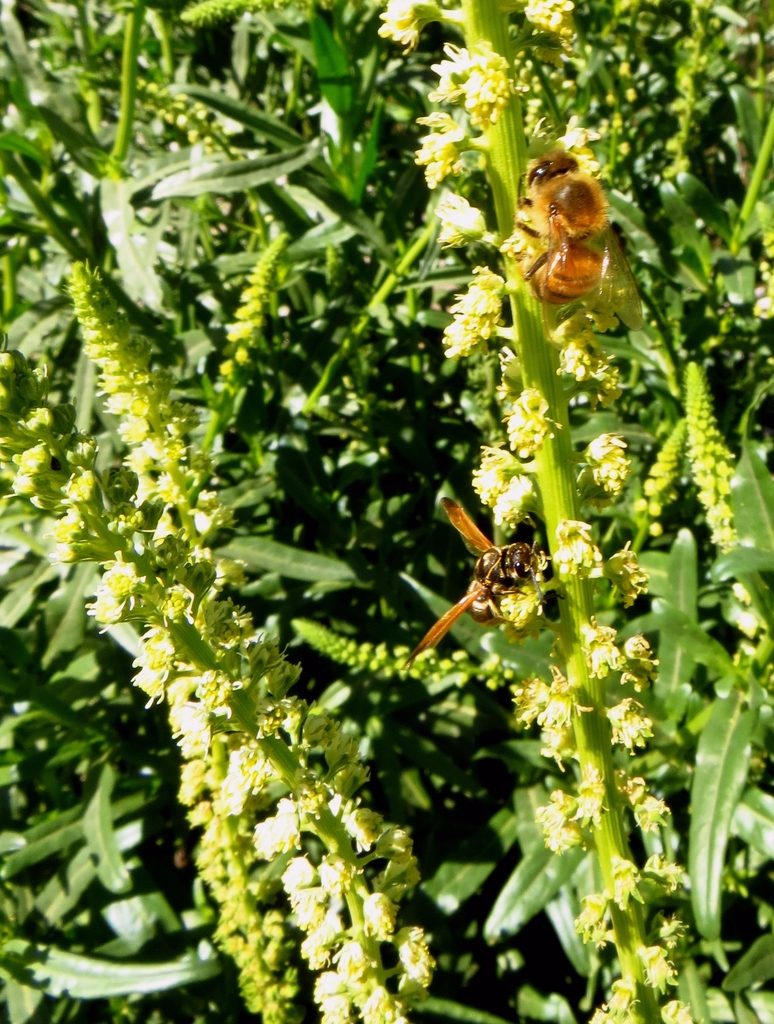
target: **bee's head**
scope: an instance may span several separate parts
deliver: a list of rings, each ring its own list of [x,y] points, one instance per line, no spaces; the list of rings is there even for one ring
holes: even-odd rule
[[[547,153],[533,162],[529,169],[527,182],[528,186],[540,185],[555,177],[577,171],[578,164],[575,158],[564,150],[554,150]]]

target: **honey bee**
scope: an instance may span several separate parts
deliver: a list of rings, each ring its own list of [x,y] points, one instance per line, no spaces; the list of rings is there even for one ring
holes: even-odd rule
[[[642,309],[635,281],[608,219],[608,205],[603,189],[597,181],[579,170],[577,161],[570,153],[556,149],[532,162],[527,175],[527,196],[521,199],[520,205],[527,208],[534,228],[519,220],[519,227],[532,237],[544,240],[548,247],[523,274],[524,279],[531,282],[536,295],[546,304],[556,307],[583,299],[592,308],[615,313],[630,330],[639,330],[642,325]]]
[[[537,545],[519,542],[499,547],[492,544],[473,522],[459,504],[448,498],[442,498],[441,503],[451,522],[463,537],[469,550],[479,555],[474,568],[474,578],[464,596],[437,620],[406,661],[405,668],[423,651],[437,645],[457,620],[467,611],[474,620],[486,626],[505,621],[500,614],[496,598],[515,593],[530,580],[542,604],[545,599],[539,585],[539,577],[547,562],[547,556]]]

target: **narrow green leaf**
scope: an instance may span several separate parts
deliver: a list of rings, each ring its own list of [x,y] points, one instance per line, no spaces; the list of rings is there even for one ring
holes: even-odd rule
[[[712,941],[720,936],[721,886],[730,822],[746,780],[750,756],[750,741],[755,715],[751,710],[744,711],[744,697],[735,689],[727,698],[715,700],[710,718],[699,737],[691,795],[691,818],[689,838],[689,867],[692,903],[697,927],[702,936]]]
[[[765,463],[746,437],[742,444],[742,455],[731,483],[731,497],[737,532],[742,545],[753,547],[766,552],[774,552],[774,483]]]
[[[711,571],[711,576],[714,582],[722,582],[729,579],[739,579],[741,575],[757,572],[774,572],[774,551],[763,551],[755,547],[738,546],[720,557],[713,565]]]
[[[87,563],[77,566],[62,591],[51,598],[46,606],[47,620],[50,612],[59,609],[63,610],[40,662],[45,669],[61,653],[73,651],[83,642],[86,620],[85,595],[91,592],[96,575],[96,569],[94,565]]]
[[[754,98],[748,89],[740,83],[734,83],[728,89],[735,108],[738,130],[748,150],[748,158],[754,163],[760,148],[762,133],[762,129]]]
[[[774,977],[774,935],[769,934],[759,938],[753,944],[733,966],[721,985],[725,991],[738,992],[756,983],[764,982]]]
[[[0,135],[0,149],[7,151],[20,153],[34,159],[40,166],[45,167],[49,164],[45,153],[32,142],[25,137],[13,132],[2,132]]]
[[[393,254],[390,246],[381,230],[360,208],[330,186],[320,175],[302,170],[294,180],[307,189],[324,202],[329,209],[347,223],[351,224],[360,234],[375,247],[384,258],[392,262]]]
[[[321,92],[334,112],[340,117],[344,117],[352,110],[354,99],[353,79],[350,69],[347,55],[340,47],[323,17],[317,15],[310,21],[310,33],[315,52],[318,80]]]
[[[639,562],[647,571],[649,576],[648,593],[654,596],[669,598],[671,593],[671,587],[669,575],[669,556],[666,552],[646,551],[639,556]]]
[[[579,849],[571,850],[561,856],[554,855],[541,846],[530,851],[523,857],[499,894],[484,926],[484,936],[490,943],[516,933],[551,901],[570,878],[584,856],[584,852]]]
[[[632,248],[646,263],[661,268],[663,267],[662,260],[659,247],[645,227],[645,218],[641,210],[630,200],[614,189],[608,193],[611,210],[611,219],[620,226],[629,238]]]
[[[128,180],[107,178],[103,181],[100,188],[100,201],[103,220],[111,243],[115,249],[124,287],[131,298],[157,312],[161,311],[163,298],[160,280],[154,270],[157,257],[158,232],[151,231],[136,221],[135,212],[130,200],[132,184]],[[159,216],[158,223],[163,230],[166,220],[166,216]]]
[[[39,862],[83,838],[83,806],[80,804],[68,810],[57,814],[22,834],[25,844],[23,848],[10,855],[4,863],[0,877],[8,880],[22,870]],[[115,821],[141,808],[147,801],[146,795],[141,792],[124,798],[112,804],[110,810],[111,820]]]
[[[75,999],[109,998],[121,995],[138,995],[167,990],[210,978],[220,973],[220,966],[209,943],[200,945],[201,953],[191,950],[175,960],[159,963],[135,963],[127,964],[69,953],[54,947],[38,947],[36,959],[27,964],[36,982],[44,987],[48,995],[57,996],[66,994]]]
[[[357,232],[351,225],[343,223],[339,220],[335,220],[316,225],[288,246],[285,254],[287,259],[293,262],[303,260],[316,253],[326,249],[329,245],[336,246],[351,238]],[[254,257],[252,257],[252,265],[254,265]]]
[[[710,1024],[713,1019],[708,1003],[706,989],[695,962],[691,959],[687,959],[679,973],[678,990],[680,999],[689,1006],[693,1019],[704,1024]]]
[[[575,921],[580,912],[581,908],[573,890],[568,886],[563,886],[555,899],[546,905],[546,913],[566,955],[578,974],[587,978],[593,969],[588,945],[582,941],[575,927]]]
[[[694,211],[727,245],[730,241],[732,233],[727,212],[715,199],[703,183],[693,176],[687,173],[679,173],[676,182],[679,192]]]
[[[732,833],[741,838],[764,856],[774,858],[774,797],[756,787],[750,787],[744,793],[734,813],[731,824]]]
[[[437,745],[427,737],[421,736],[409,729],[399,728],[394,735],[399,749],[404,756],[429,775],[434,775],[467,794],[481,796],[485,793],[476,778],[466,772],[449,756],[441,751]]]
[[[446,1019],[459,1021],[463,1024],[511,1024],[513,1023],[493,1014],[449,1000],[433,997],[429,997],[414,1008],[414,1012],[428,1014]]]
[[[236,537],[225,547],[218,550],[217,554],[221,557],[240,559],[251,569],[276,572],[288,578],[309,581],[356,581],[356,575],[349,565],[334,558],[294,548],[262,537]]]
[[[183,95],[199,101],[227,117],[249,128],[258,135],[274,142],[285,148],[297,146],[304,142],[303,137],[294,130],[275,117],[253,105],[200,85],[190,84],[169,85],[168,90],[171,95]]]
[[[43,992],[20,983],[12,979],[8,979],[5,984],[5,997],[8,1013],[9,1024],[25,1024],[33,1018],[43,998]]]
[[[109,162],[108,154],[101,150],[96,139],[90,138],[77,129],[51,107],[44,105],[37,105],[36,110],[45,122],[52,134],[64,145],[72,159],[88,173],[98,179],[104,175]],[[88,128],[84,123],[83,128]]]
[[[757,1017],[760,1024],[774,1024],[774,991],[752,991],[747,993],[747,1000]]]
[[[656,698],[672,720],[680,721],[684,715],[691,691],[690,685],[696,661],[691,651],[691,642],[684,642],[684,635],[679,629],[665,628],[660,631],[659,650],[659,672],[655,688]],[[670,602],[694,624],[698,621],[697,597],[698,593],[698,563],[696,542],[690,530],[684,528],[680,530],[670,551],[667,571]]]
[[[88,847],[97,859],[97,873],[102,884],[112,892],[121,893],[128,891],[131,887],[131,878],[119,850],[112,824],[110,799],[115,781],[115,773],[107,763],[102,770],[96,790],[85,810],[83,818],[83,831]]]
[[[88,846],[83,846],[75,855],[66,866],[64,882],[60,877],[60,873],[53,875],[35,898],[35,907],[50,925],[56,925],[72,910],[78,905],[83,894],[97,875],[95,861]]]
[[[525,985],[519,990],[517,1000],[517,1009],[519,1016],[535,1020],[550,1022],[554,1024],[576,1024],[576,1019],[568,1002],[564,997],[555,992],[545,997],[529,985]]]
[[[290,174],[319,157],[319,144],[316,140],[309,144],[290,150],[286,150],[251,159],[232,161],[209,159],[167,177],[158,183],[153,190],[152,197],[154,201],[170,198],[190,198],[206,194],[227,195],[274,181],[279,177]]]
[[[661,632],[672,632],[676,644],[680,645],[697,661],[719,676],[734,675],[737,671],[732,660],[722,645],[703,630],[699,624],[691,619],[687,614],[661,598],[653,600],[653,613],[647,617],[647,625],[649,629],[657,629]]]
[[[360,165],[354,187],[352,200],[356,203],[360,203],[366,185],[376,163],[378,152],[381,122],[384,106],[382,102],[378,102],[374,111],[371,127],[366,145],[361,156]]]
[[[486,825],[452,849],[433,877],[423,884],[422,888],[444,913],[452,914],[482,885],[517,838],[517,818],[509,808],[501,808]]]

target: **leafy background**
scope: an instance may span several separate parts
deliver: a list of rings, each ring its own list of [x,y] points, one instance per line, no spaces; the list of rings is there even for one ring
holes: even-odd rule
[[[469,482],[481,447],[503,437],[495,402],[497,354],[445,361],[439,342],[449,300],[490,252],[438,249],[434,202],[412,157],[442,39],[431,28],[408,57],[378,38],[378,8],[340,1],[329,10],[232,4],[235,19],[194,26],[173,0],[133,8],[108,1],[26,2],[2,5],[2,318],[9,345],[47,365],[55,395],[77,404],[79,426],[97,432],[104,466],[120,443],[83,357],[66,285],[68,266],[83,257],[101,268],[114,296],[201,413],[200,444],[214,455],[220,492],[237,517],[221,548],[247,564],[250,579],[239,595],[263,630],[277,634],[304,668],[301,686],[344,719],[370,762],[372,804],[412,831],[424,878],[407,913],[429,929],[440,969],[425,1014],[483,1024],[519,1017],[568,1024],[589,1014],[612,975],[611,953],[584,948],[572,929],[581,894],[595,889],[592,860],[575,851],[559,859],[545,851],[532,817],[557,771],[539,755],[539,741],[513,732],[508,681],[548,669],[546,640],[511,649],[500,634],[460,620],[427,677],[410,683],[398,676],[395,646],[411,646],[469,582],[472,560],[435,506],[439,494],[453,495],[484,521]],[[774,1023],[774,874],[771,707],[766,684],[745,709],[727,679],[744,638],[733,580],[753,591],[761,636],[773,628],[774,486],[766,466],[772,444],[774,359],[766,289],[774,250],[774,196],[769,175],[772,35],[768,5],[585,0],[577,5],[578,53],[529,97],[530,116],[558,126],[574,114],[601,134],[595,146],[647,314],[644,331],[607,339],[627,385],[615,411],[573,410],[577,441],[611,430],[626,437],[635,464],[625,502],[597,516],[606,554],[634,538],[651,573],[651,594],[639,600],[627,631],[643,630],[658,648],[662,676],[649,710],[657,735],[635,768],[673,808],[674,822],[654,842],[690,867],[692,888],[674,901],[693,932],[679,987],[698,1021]],[[145,708],[130,683],[136,638],[126,627],[99,635],[84,610],[96,580],[91,570],[51,565],[51,521],[8,497],[0,519],[0,763],[2,974],[9,1021],[245,1020],[232,967],[209,944],[214,911],[191,865],[196,839],[175,801],[180,761],[162,708]],[[644,474],[682,412],[682,366],[690,359],[705,365],[727,442],[739,459],[732,500],[745,550],[718,560],[686,470],[656,538],[636,508]],[[246,276],[269,241],[282,231],[290,237],[260,349],[241,394],[218,390],[219,366]],[[122,47],[131,11],[141,22],[136,116],[123,176],[110,156],[118,118]],[[761,148],[765,175],[757,204],[739,216]],[[485,205],[482,183],[472,174],[464,190]],[[600,598],[599,621],[624,625]]]

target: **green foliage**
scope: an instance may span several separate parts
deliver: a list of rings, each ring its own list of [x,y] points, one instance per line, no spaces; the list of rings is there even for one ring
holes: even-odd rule
[[[211,463],[210,487],[233,513],[234,525],[215,534],[217,555],[243,561],[247,575],[232,595],[302,663],[307,696],[340,720],[370,763],[369,803],[412,832],[423,879],[407,915],[430,930],[439,972],[423,1016],[490,1024],[517,1016],[568,1024],[587,1015],[617,975],[610,947],[582,946],[573,927],[583,896],[600,889],[593,853],[550,854],[542,845],[533,814],[563,780],[534,735],[514,731],[510,684],[547,673],[550,637],[510,646],[502,634],[461,618],[438,652],[404,670],[404,659],[430,625],[469,585],[472,560],[436,505],[438,495],[455,495],[498,543],[511,535],[485,521],[470,482],[482,445],[499,444],[496,353],[447,361],[440,340],[453,299],[490,255],[483,243],[441,251],[433,203],[414,158],[438,49],[432,27],[407,57],[378,36],[378,11],[369,4],[335,4],[330,11],[227,0],[149,6],[139,34],[140,71],[128,156],[121,169],[111,157],[119,116],[126,7],[106,0],[66,5],[34,2],[2,11],[2,327],[9,345],[35,360],[51,403],[72,402],[77,428],[97,434],[103,473],[123,444],[85,356],[66,284],[74,260],[88,260],[127,317],[129,337],[147,339],[179,398],[195,409],[194,438]],[[661,675],[646,708],[656,732],[653,744],[626,764],[674,809],[672,824],[642,838],[647,850],[689,865],[692,889],[659,900],[693,928],[681,965],[680,992],[698,1019],[749,1024],[774,1020],[772,954],[774,836],[771,637],[774,624],[774,485],[771,480],[774,265],[769,13],[763,4],[640,4],[591,0],[576,7],[581,55],[567,64],[571,86],[555,93],[547,65],[527,100],[532,125],[542,116],[557,133],[574,114],[602,136],[593,145],[645,308],[645,327],[606,339],[624,383],[616,408],[594,410],[581,395],[571,409],[573,438],[581,445],[606,430],[625,437],[634,466],[622,504],[591,514],[606,558],[631,540],[652,580],[627,630],[644,632],[657,650]],[[199,835],[176,802],[181,763],[165,714],[130,686],[138,637],[126,623],[100,634],[85,609],[97,585],[91,568],[53,563],[52,519],[15,498],[3,477],[0,525],[0,816],[2,976],[10,1022],[247,1020],[233,962],[214,951],[215,905],[193,867]],[[228,368],[249,275],[280,253],[270,292],[238,373]],[[732,519],[741,547],[716,549],[705,509],[718,508],[697,471],[710,443],[729,469],[720,525]],[[34,382],[26,377],[18,394],[1,394],[3,416],[17,425]],[[598,621],[621,628],[624,620],[600,585]],[[487,206],[480,179],[471,171],[461,182],[471,202]],[[311,1002],[309,977],[301,973],[302,1001]]]

